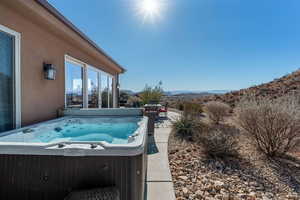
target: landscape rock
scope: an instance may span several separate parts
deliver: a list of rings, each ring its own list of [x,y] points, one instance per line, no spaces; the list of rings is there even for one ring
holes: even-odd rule
[[[256,170],[247,164],[239,167],[235,166],[227,166],[221,161],[202,159],[200,150],[187,151],[183,149],[169,155],[169,159],[170,167],[173,179],[176,197],[177,200],[200,200],[204,199],[225,200],[239,200],[243,199],[248,200],[300,200],[299,192],[296,192],[292,189],[274,178],[278,176],[271,171],[260,172],[260,170]],[[219,170],[220,166],[223,166],[224,170]],[[193,148],[195,147],[188,145],[190,146],[185,148]],[[187,154],[188,151],[190,155],[181,155],[183,154]],[[268,181],[265,184],[264,181]]]

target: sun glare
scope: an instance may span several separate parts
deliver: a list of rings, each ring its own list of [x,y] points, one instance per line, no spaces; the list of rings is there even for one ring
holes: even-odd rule
[[[163,0],[137,0],[137,12],[139,16],[142,16],[143,20],[143,22],[148,21],[150,21],[149,20],[153,22],[158,18],[160,18],[164,7]]]
[[[143,0],[141,3],[141,11],[147,14],[153,14],[158,12],[159,10],[159,6],[158,1],[154,0]]]

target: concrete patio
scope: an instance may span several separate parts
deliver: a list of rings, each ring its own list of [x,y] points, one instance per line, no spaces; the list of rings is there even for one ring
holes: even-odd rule
[[[168,118],[160,121],[156,124],[154,136],[149,136],[148,143],[148,167],[147,172],[146,187],[145,200],[176,200],[175,196],[172,179],[169,167],[168,156],[168,138],[171,131],[171,121],[179,117],[178,113],[172,112],[168,112]]]

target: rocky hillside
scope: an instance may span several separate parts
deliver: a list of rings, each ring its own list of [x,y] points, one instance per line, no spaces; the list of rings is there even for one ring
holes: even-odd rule
[[[217,95],[205,96],[200,98],[196,100],[194,100],[194,102],[201,103],[205,103],[209,101],[221,101],[226,103],[232,106],[235,106],[236,104],[243,96],[248,95],[253,95],[263,97],[277,98],[287,94],[290,93],[296,92],[300,92],[300,68],[299,70],[275,80],[271,81],[271,82],[255,86],[249,88],[231,92],[221,95]]]

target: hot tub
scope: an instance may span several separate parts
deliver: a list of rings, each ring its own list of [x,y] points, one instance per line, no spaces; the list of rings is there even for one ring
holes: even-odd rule
[[[142,200],[144,193],[144,182],[146,171],[146,162],[147,118],[142,116],[140,110],[116,109],[96,109],[92,110],[68,110],[64,112],[64,117],[0,134],[0,199],[63,199],[70,191],[103,187],[114,186],[118,188],[120,192],[122,200]]]

